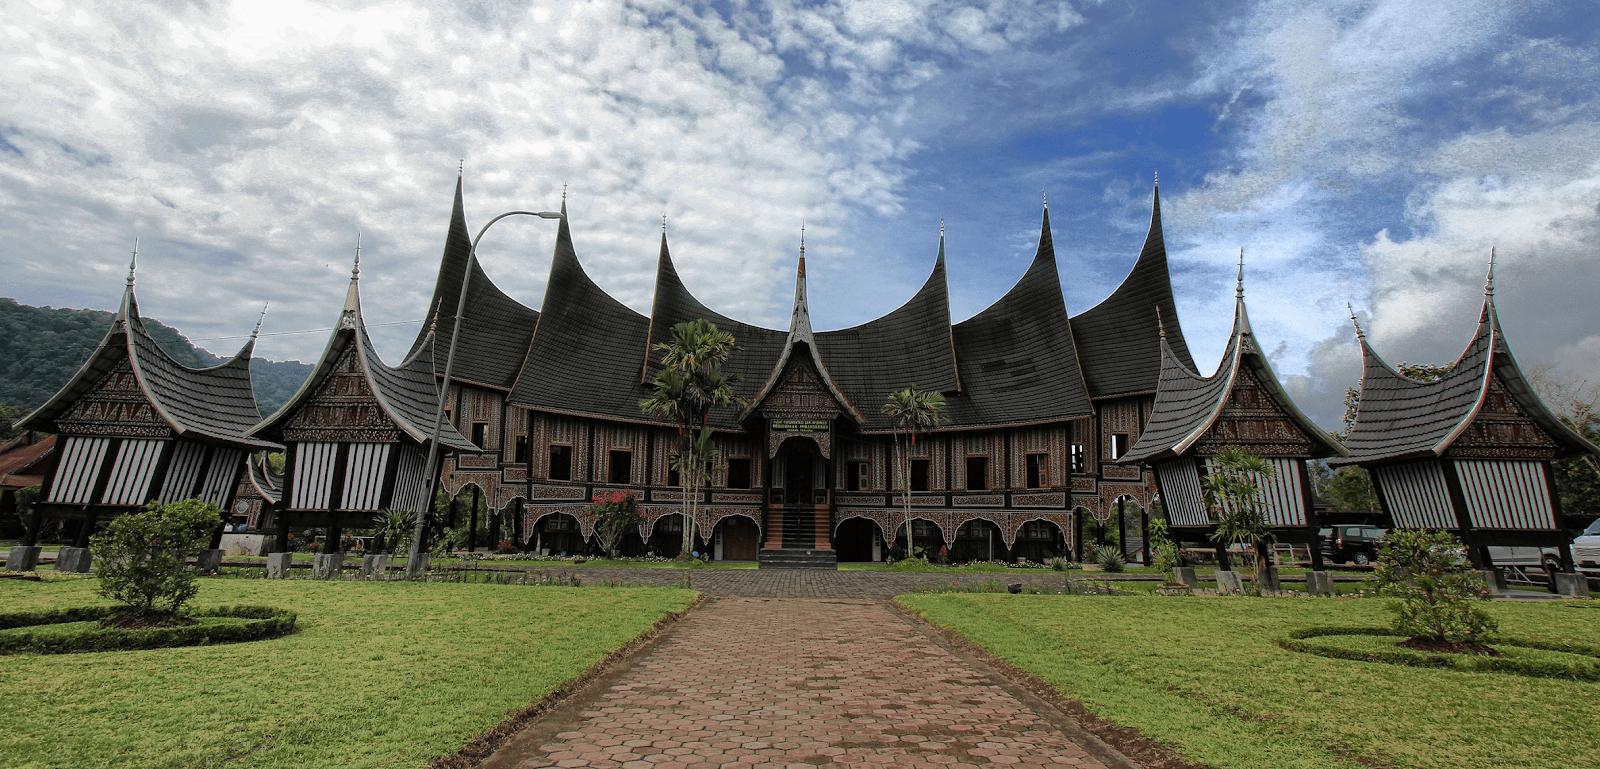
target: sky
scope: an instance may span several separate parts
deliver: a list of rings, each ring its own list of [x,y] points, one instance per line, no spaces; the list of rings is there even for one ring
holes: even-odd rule
[[[663,217],[676,264],[690,290],[722,314],[775,328],[787,321],[801,227],[805,226],[811,315],[818,331],[864,323],[905,302],[928,276],[944,226],[954,318],[970,317],[1003,295],[1032,260],[1046,194],[1067,309],[1075,315],[1105,299],[1132,267],[1145,235],[1156,173],[1180,323],[1202,374],[1214,370],[1232,324],[1233,283],[1241,248],[1252,325],[1289,391],[1317,422],[1334,429],[1361,371],[1348,302],[1379,352],[1393,363],[1454,361],[1474,331],[1490,249],[1497,250],[1497,307],[1520,362],[1600,381],[1600,91],[1600,21],[1592,2],[1340,0],[1233,2],[955,0],[447,2],[75,2],[13,0],[0,23],[0,294],[33,305],[115,309],[136,237],[141,308],[221,356],[235,351],[269,302],[257,354],[272,359],[316,359],[340,308],[360,232],[363,308],[381,351],[394,363],[417,332],[435,281],[459,167],[472,231],[503,210],[567,207],[576,251],[589,274],[617,299],[648,315]],[[519,216],[494,225],[478,250],[489,276],[514,298],[537,309],[550,265],[555,223]]]

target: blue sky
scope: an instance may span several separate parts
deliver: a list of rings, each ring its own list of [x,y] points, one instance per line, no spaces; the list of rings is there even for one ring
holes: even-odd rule
[[[1243,246],[1252,321],[1290,390],[1323,425],[1336,425],[1341,394],[1360,374],[1345,302],[1353,304],[1378,348],[1395,362],[1453,360],[1472,332],[1489,248],[1500,249],[1500,313],[1521,360],[1600,380],[1599,254],[1600,34],[1590,2],[1064,2],[917,0],[681,3],[608,1],[452,4],[419,2],[124,4],[33,0],[10,4],[0,38],[0,295],[49,306],[113,308],[134,236],[141,237],[140,297],[148,314],[178,326],[213,352],[226,353],[271,300],[260,353],[274,359],[315,357],[325,336],[289,332],[328,327],[342,299],[357,230],[363,233],[364,306],[382,347],[397,356],[414,332],[432,287],[458,161],[464,157],[469,223],[512,208],[554,208],[566,184],[576,247],[591,276],[626,304],[648,313],[661,215],[667,214],[674,255],[689,287],[724,314],[773,326],[786,317],[800,224],[806,221],[814,323],[825,329],[876,318],[910,297],[931,267],[944,218],[955,317],[970,316],[1003,294],[1031,259],[1046,190],[1068,309],[1077,313],[1105,298],[1130,268],[1146,233],[1152,175],[1159,168],[1166,233],[1182,325],[1202,370],[1213,368],[1229,328],[1235,259]],[[525,304],[540,305],[554,231],[548,222],[508,220],[485,239],[481,254],[494,280]]]

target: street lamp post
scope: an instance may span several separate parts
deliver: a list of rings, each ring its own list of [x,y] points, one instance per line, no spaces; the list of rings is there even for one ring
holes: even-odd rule
[[[562,219],[564,215],[559,212],[511,211],[498,215],[485,224],[473,240],[462,276],[460,292],[453,322],[450,347],[447,357],[442,385],[440,389],[428,455],[425,466],[435,478],[439,470],[440,439],[444,419],[445,399],[453,371],[453,366],[472,275],[472,267],[476,261],[476,248],[480,240],[491,226],[502,219],[517,215],[536,216],[545,219]],[[425,530],[427,509],[434,503],[431,493],[416,514],[413,539],[410,548],[406,569],[408,578],[416,578],[422,574],[426,566],[425,554],[420,549]]]

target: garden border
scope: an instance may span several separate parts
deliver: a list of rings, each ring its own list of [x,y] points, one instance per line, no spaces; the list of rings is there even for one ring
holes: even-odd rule
[[[1595,658],[1595,663],[1588,667],[1475,655],[1428,652],[1399,648],[1380,650],[1358,650],[1308,643],[1313,638],[1344,635],[1398,636],[1391,628],[1322,626],[1293,631],[1286,637],[1274,639],[1275,644],[1286,650],[1319,655],[1330,658],[1472,672],[1495,672],[1534,677],[1595,682],[1600,681],[1600,647],[1584,644],[1542,641],[1504,636],[1489,644],[1566,653]]]
[[[132,629],[98,628],[70,635],[54,635],[43,637],[28,632],[0,634],[0,655],[23,653],[55,654],[134,650],[246,642],[280,636],[294,631],[297,615],[289,610],[258,606],[224,606],[187,612],[184,617],[228,617],[255,620],[237,625],[199,625]],[[125,606],[104,606],[0,614],[0,630],[97,620],[125,610]]]

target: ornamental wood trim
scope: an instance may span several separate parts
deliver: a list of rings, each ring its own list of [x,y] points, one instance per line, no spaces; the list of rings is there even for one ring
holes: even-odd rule
[[[126,354],[108,371],[55,422],[60,434],[89,436],[161,439],[173,437],[174,432],[139,385]]]

